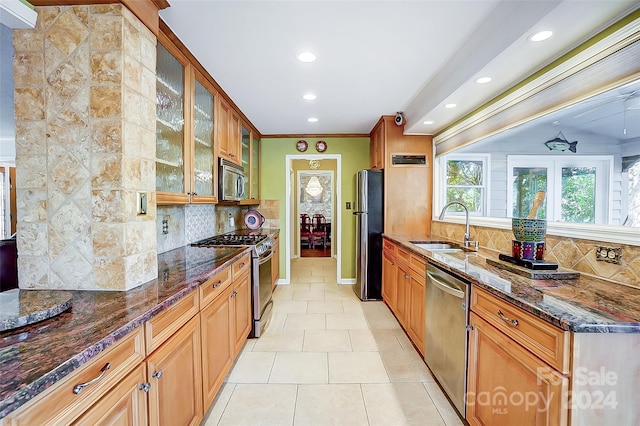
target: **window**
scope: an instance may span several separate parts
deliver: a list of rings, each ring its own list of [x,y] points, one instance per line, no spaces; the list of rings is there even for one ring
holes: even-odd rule
[[[445,184],[442,199],[442,206],[451,201],[458,201],[467,206],[471,215],[485,216],[488,210],[487,201],[487,173],[489,169],[489,155],[485,154],[459,154],[457,155],[444,156],[441,161],[443,174],[442,180]],[[463,208],[457,205],[453,205],[446,211],[463,213]]]
[[[508,202],[513,217],[526,217],[532,205],[534,197],[537,191],[543,190],[547,192],[545,203],[538,211],[536,218],[571,223],[605,224],[611,214],[610,207],[611,203],[610,186],[613,158],[608,156],[581,156],[561,157],[550,160],[548,156],[507,156],[509,176],[511,183],[508,187]]]

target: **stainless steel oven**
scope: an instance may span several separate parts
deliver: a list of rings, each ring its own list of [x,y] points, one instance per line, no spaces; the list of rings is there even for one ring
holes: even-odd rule
[[[252,291],[252,309],[253,323],[250,337],[259,337],[267,326],[272,315],[272,283],[271,266],[273,239],[268,233],[261,231],[238,230],[229,233],[215,236],[197,242],[191,245],[200,246],[251,246],[252,267],[251,271]]]

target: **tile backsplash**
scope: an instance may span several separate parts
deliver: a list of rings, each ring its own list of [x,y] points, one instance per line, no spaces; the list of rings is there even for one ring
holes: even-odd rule
[[[225,233],[238,229],[244,228],[244,213],[249,209],[237,206],[201,205],[158,206],[156,224],[158,253],[163,253],[175,249],[211,236]],[[168,233],[164,234],[162,228],[162,220],[168,220]],[[231,226],[230,217],[234,218]]]
[[[556,263],[561,267],[569,269],[624,285],[640,288],[640,247],[616,243],[615,247],[621,247],[622,256],[620,264],[601,262],[597,261],[596,251],[603,242],[591,240],[547,235],[545,239],[545,252],[544,259]],[[513,235],[512,230],[475,226],[471,226],[471,232],[472,238],[479,241],[480,247],[501,253],[510,254]],[[434,221],[432,225],[432,233],[454,241],[463,241],[464,224],[453,224]]]

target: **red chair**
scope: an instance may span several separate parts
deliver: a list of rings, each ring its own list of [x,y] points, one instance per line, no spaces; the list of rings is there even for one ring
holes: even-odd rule
[[[314,248],[316,244],[321,244],[324,249],[327,245],[327,240],[326,219],[323,214],[313,214],[313,223],[312,240]]]
[[[313,240],[313,235],[311,225],[311,220],[308,214],[300,214],[300,241],[301,247],[305,241],[308,248],[312,248]]]

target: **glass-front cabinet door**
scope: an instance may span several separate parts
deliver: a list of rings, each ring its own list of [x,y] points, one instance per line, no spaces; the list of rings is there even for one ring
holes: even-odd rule
[[[251,134],[250,130],[243,125],[241,129],[241,150],[242,148],[241,157],[242,165],[245,179],[244,184],[244,192],[246,200],[251,198]]]
[[[258,200],[260,199],[259,190],[259,165],[260,145],[260,141],[256,135],[254,134],[252,138],[252,150],[251,154],[252,158],[251,165],[251,198]]]
[[[175,201],[180,202],[188,198],[185,188],[185,161],[184,138],[185,109],[184,105],[185,93],[185,65],[180,61],[159,42],[157,48],[156,115],[156,185],[159,201],[162,197],[161,193],[176,194]]]
[[[243,124],[241,130],[241,156],[245,179],[244,188],[244,198],[240,203],[245,205],[258,204],[260,202],[258,193],[259,183],[259,140],[256,135],[254,130],[248,128],[249,126]]]
[[[193,136],[193,185],[191,193],[191,202],[210,202],[215,201],[216,187],[215,188],[216,178],[215,173],[216,167],[214,155],[214,112],[215,98],[214,94],[201,83],[196,76],[194,86]]]

